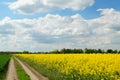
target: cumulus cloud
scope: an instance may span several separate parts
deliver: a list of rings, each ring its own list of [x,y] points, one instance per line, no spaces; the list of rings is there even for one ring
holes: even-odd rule
[[[100,11],[102,16],[98,18],[94,19],[92,19],[88,21],[90,26],[91,26],[92,30],[92,33],[96,35],[99,40],[99,37],[103,37],[103,40],[102,38],[103,42],[109,43],[105,46],[110,46],[117,42],[119,45],[120,43],[119,44],[120,36],[119,38],[120,34],[120,12],[115,10],[116,9],[110,8],[111,9],[106,8],[108,9],[101,9],[97,10]]]
[[[82,10],[88,7],[93,5],[94,1],[95,0],[70,0],[72,1],[68,0],[63,0],[65,1],[59,0],[18,0],[9,4],[9,8],[12,10],[16,10],[22,13],[27,14],[31,14],[41,12],[49,11],[57,9],[66,9],[67,8],[75,10]]]
[[[81,15],[77,14],[72,16],[67,16],[53,15],[49,14],[44,17],[40,17],[35,19],[11,19],[8,17],[7,17],[0,21],[0,29],[1,27],[0,33],[1,35],[5,34],[10,36],[7,36],[4,44],[11,44],[14,46],[10,47],[13,49],[21,47],[20,49],[31,48],[29,47],[33,48],[35,47],[32,47],[37,45],[32,45],[37,43],[40,44],[46,44],[44,45],[51,44],[59,44],[63,43],[68,44],[72,41],[74,41],[74,38],[78,37],[82,36],[81,37],[85,36],[89,34],[88,29],[88,24]],[[9,48],[11,45],[8,46],[8,47]],[[12,31],[12,35],[11,33]],[[22,48],[23,47],[25,48]]]
[[[92,27],[97,27],[96,30],[96,32],[104,33],[107,32],[105,33],[109,32],[120,31],[120,12],[115,10],[112,8],[110,9],[100,9],[97,11],[101,11],[102,16],[98,18],[94,19],[92,19],[89,21],[89,25],[94,26]],[[101,31],[103,32],[100,32]]]
[[[31,19],[11,19],[8,17],[7,17],[0,21],[0,35],[1,39],[0,40],[0,44],[4,46],[0,46],[0,49],[6,50],[4,49],[13,50],[30,50],[34,51],[45,50],[49,50],[63,48],[63,47],[68,48],[86,48],[84,47],[93,48],[111,48],[118,49],[119,47],[120,41],[120,12],[113,9],[101,9],[100,12],[102,14],[101,17],[93,19],[86,20],[79,14],[78,14],[71,16],[67,16],[53,15],[49,14],[44,17],[42,17]]]
[[[14,34],[14,29],[12,25],[10,24],[9,23],[11,19],[9,17],[5,17],[1,22],[0,20],[0,34],[1,36],[5,35],[3,36],[7,35],[5,36],[12,34]]]

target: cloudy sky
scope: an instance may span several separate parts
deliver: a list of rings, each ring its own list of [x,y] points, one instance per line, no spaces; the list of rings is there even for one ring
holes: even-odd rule
[[[56,49],[67,48],[97,48],[106,49],[110,48],[115,49],[120,49],[120,0],[0,0],[0,51],[22,51],[26,50],[31,51],[47,51]]]

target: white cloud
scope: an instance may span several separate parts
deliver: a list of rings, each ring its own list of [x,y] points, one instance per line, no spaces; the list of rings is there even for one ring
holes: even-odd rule
[[[22,13],[27,14],[31,14],[35,13],[48,11],[58,9],[66,9],[67,8],[75,10],[81,10],[85,9],[85,8],[93,5],[94,1],[95,0],[70,0],[72,1],[68,0],[63,0],[65,1],[59,0],[18,0],[9,4],[9,8],[13,10],[16,10]]]
[[[119,38],[120,34],[119,31],[120,33],[120,12],[115,10],[116,9],[110,8],[112,9],[101,9],[97,10],[102,12],[101,13],[102,16],[98,18],[94,19],[92,19],[88,21],[90,26],[91,26],[92,30],[92,33],[96,35],[94,36],[97,36],[98,40],[101,36],[102,37],[104,38],[102,39],[104,43],[109,43],[104,46],[105,48],[105,46],[108,47],[115,44],[115,43],[120,44],[120,36]],[[102,42],[101,39],[100,42]],[[116,49],[118,47],[117,45]]]
[[[49,14],[44,17],[41,17],[33,19],[11,19],[8,17],[7,17],[0,21],[0,44],[3,46],[0,46],[0,49],[3,50],[30,50],[34,51],[43,50],[49,50],[53,49],[66,47],[67,48],[86,48],[84,47],[93,48],[111,48],[118,49],[120,46],[120,45],[117,44],[120,44],[120,12],[113,9],[111,12],[111,9],[102,9],[101,12],[102,13],[101,17],[93,19],[87,20],[85,20],[82,16],[78,14],[71,16],[67,16],[53,15]],[[103,12],[106,10],[107,10],[107,12]]]
[[[1,44],[5,45],[6,44],[13,44],[11,45],[7,45],[4,49],[10,49],[11,47],[11,51],[13,49],[23,49],[21,50],[28,48],[36,48],[36,43],[38,43],[38,45],[50,45],[62,44],[60,43],[68,44],[72,41],[74,41],[74,38],[81,36],[88,35],[88,29],[87,31],[88,26],[86,21],[78,14],[71,16],[67,16],[53,15],[49,14],[44,17],[42,17],[35,19],[18,19],[14,20],[7,17],[0,21],[0,31],[1,39],[5,37],[4,43],[3,44],[1,40]],[[5,33],[6,37],[4,35]],[[54,46],[52,47],[56,48]],[[67,46],[69,45],[65,45]],[[2,49],[4,48],[0,48]]]
[[[103,33],[112,32],[116,31],[120,31],[120,12],[115,10],[112,8],[110,9],[99,9],[99,11],[101,11],[102,16],[98,18],[94,19],[92,19],[89,21],[89,25],[93,27],[97,27],[96,30],[97,33],[100,33],[98,32]],[[101,31],[103,32],[100,32]]]

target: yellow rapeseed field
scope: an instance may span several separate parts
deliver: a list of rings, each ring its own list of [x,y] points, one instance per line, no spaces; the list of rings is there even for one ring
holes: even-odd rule
[[[45,76],[46,76],[51,80],[120,80],[120,55],[118,54],[19,54],[15,55],[17,56],[28,63],[29,64],[34,67],[34,68]]]

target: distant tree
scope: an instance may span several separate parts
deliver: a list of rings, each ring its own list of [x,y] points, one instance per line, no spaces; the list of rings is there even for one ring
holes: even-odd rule
[[[107,52],[108,53],[113,53],[113,50],[112,49],[108,49]]]
[[[72,53],[83,53],[85,52],[81,49],[72,49]]]
[[[90,53],[90,49],[86,48],[85,48],[84,52],[86,53]]]
[[[98,49],[98,53],[102,53],[104,52],[100,49]]]
[[[57,48],[56,50],[49,52],[52,53],[60,53],[60,52]]]
[[[23,51],[23,54],[29,54],[29,51]]]

